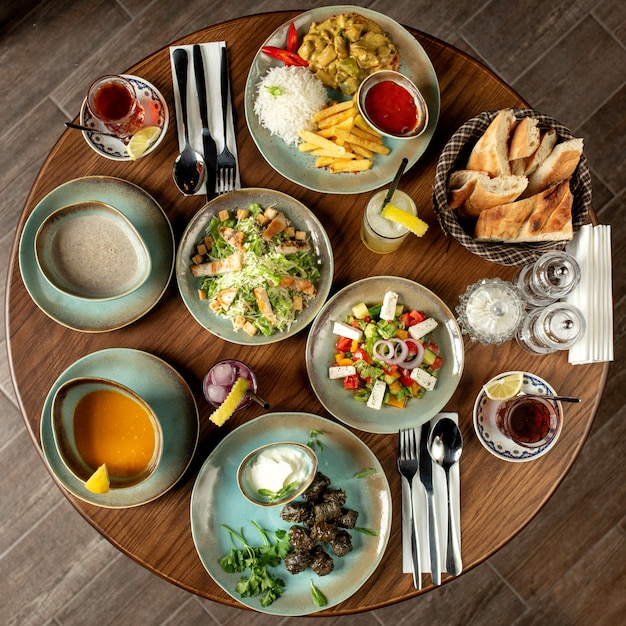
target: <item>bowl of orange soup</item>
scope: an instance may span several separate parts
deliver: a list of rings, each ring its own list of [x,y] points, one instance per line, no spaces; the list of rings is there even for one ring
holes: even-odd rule
[[[59,387],[52,401],[52,420],[54,440],[60,456],[67,467],[79,480],[86,482],[100,466],[106,465],[111,488],[124,488],[136,485],[145,480],[154,472],[160,460],[162,449],[162,431],[158,420],[149,405],[134,391],[116,382],[100,378],[86,377],[69,380]]]

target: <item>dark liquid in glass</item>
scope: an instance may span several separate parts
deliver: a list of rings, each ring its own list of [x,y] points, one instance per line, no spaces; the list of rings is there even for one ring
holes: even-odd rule
[[[122,119],[130,113],[133,102],[133,98],[126,87],[118,83],[112,82],[99,87],[95,95],[94,102],[95,112],[99,117],[110,121],[114,121]]]
[[[550,427],[550,408],[538,400],[533,399],[529,399],[518,403],[509,411],[508,424],[508,429],[512,438],[521,443],[535,443],[545,438],[549,431]]]

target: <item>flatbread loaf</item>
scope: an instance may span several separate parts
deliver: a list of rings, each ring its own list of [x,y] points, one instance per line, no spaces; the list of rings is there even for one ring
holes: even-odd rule
[[[510,161],[526,158],[530,156],[536,151],[540,144],[540,133],[537,119],[529,117],[524,117],[514,128],[511,138],[508,157]]]
[[[583,138],[574,138],[555,145],[551,152],[546,158],[529,177],[528,186],[523,196],[530,196],[543,189],[550,187],[556,183],[571,177],[575,170],[581,157],[583,150]]]
[[[458,208],[460,216],[466,219],[476,218],[482,211],[514,200],[520,196],[527,187],[528,179],[523,176],[502,175],[491,179],[485,172],[475,172],[471,170],[460,170],[452,173],[449,180],[450,198],[450,206],[456,205],[452,208]]]
[[[474,146],[465,169],[486,172],[492,177],[504,175],[510,175],[509,152],[509,138],[511,130],[516,121],[515,115],[511,109],[501,109]]]
[[[572,217],[573,196],[567,179],[547,189],[527,198],[495,207],[481,212],[476,223],[474,237],[478,242],[501,242],[514,243],[570,240],[573,238]]]

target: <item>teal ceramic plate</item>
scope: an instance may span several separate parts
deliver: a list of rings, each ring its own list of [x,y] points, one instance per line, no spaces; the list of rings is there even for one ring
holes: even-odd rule
[[[397,433],[399,429],[418,426],[431,418],[444,408],[459,384],[464,364],[464,346],[460,330],[453,315],[443,301],[428,289],[408,279],[392,276],[378,276],[358,281],[340,291],[331,298],[320,312],[310,329],[306,349],[306,364],[311,385],[319,400],[332,415],[353,428],[373,433]],[[371,305],[382,302],[386,291],[393,291],[399,294],[398,302],[410,309],[416,309],[437,320],[439,324],[433,332],[434,341],[440,348],[440,355],[444,358],[436,388],[419,399],[410,399],[404,410],[384,405],[379,411],[354,400],[352,392],[343,389],[342,380],[329,380],[328,369],[334,362],[336,335],[332,333],[334,321],[344,321],[353,306],[361,302]]]
[[[423,155],[434,133],[440,113],[440,93],[438,80],[432,64],[424,49],[412,35],[397,22],[383,14],[361,7],[340,5],[316,8],[302,13],[293,20],[297,28],[300,40],[307,33],[312,22],[319,22],[341,13],[356,12],[380,25],[397,46],[401,58],[400,72],[412,80],[423,94],[429,110],[429,123],[423,134],[416,138],[407,140],[385,138],[385,144],[392,150],[388,156],[376,155],[373,166],[365,172],[345,174],[333,174],[325,168],[315,168],[315,158],[299,152],[295,144],[288,145],[261,125],[254,110],[258,84],[269,68],[281,64],[259,50],[253,60],[247,79],[244,98],[246,121],[251,135],[261,154],[274,169],[286,178],[311,190],[325,193],[348,194],[365,192],[381,187],[392,180],[403,158],[407,157],[409,169]],[[290,22],[277,29],[263,44],[284,48]],[[346,99],[336,92],[329,91],[330,97]]]
[[[170,222],[157,202],[141,188],[127,181],[113,177],[91,176],[72,180],[57,187],[39,202],[27,220],[21,236],[19,250],[19,262],[22,279],[32,299],[44,313],[57,322],[71,329],[86,332],[101,332],[113,330],[127,325],[140,318],[153,308],[163,295],[171,277],[174,261],[174,239]],[[151,269],[148,278],[138,289],[123,297],[107,301],[89,301],[60,292],[47,281],[37,263],[35,253],[35,238],[38,228],[49,215],[60,208],[88,200],[101,201],[117,209],[128,219],[144,241],[151,259]]]
[[[222,195],[208,203],[193,217],[182,236],[176,256],[176,278],[181,296],[189,311],[199,324],[216,336],[236,344],[245,345],[259,345],[273,343],[295,335],[310,323],[324,303],[330,291],[334,273],[334,262],[331,244],[327,234],[319,220],[305,205],[288,195],[275,190],[259,188],[246,188]],[[316,282],[317,294],[314,300],[299,314],[289,330],[266,336],[260,333],[250,336],[242,330],[234,331],[231,319],[215,314],[209,307],[209,302],[199,300],[197,291],[200,286],[200,279],[193,277],[190,270],[191,258],[195,253],[196,246],[206,235],[205,230],[211,219],[222,210],[228,210],[233,216],[237,208],[246,208],[251,203],[257,203],[265,208],[271,206],[284,213],[296,228],[307,232],[312,246],[312,252],[317,259],[320,275]]]
[[[112,348],[92,353],[75,362],[62,373],[50,389],[42,411],[40,430],[43,453],[50,469],[65,488],[73,495],[88,503],[107,508],[124,508],[141,505],[157,498],[174,486],[188,468],[196,448],[199,434],[199,419],[197,407],[192,393],[185,381],[169,364],[148,353],[136,350]],[[161,460],[152,475],[141,484],[123,489],[114,489],[105,494],[95,494],[85,489],[83,483],[74,476],[63,463],[55,445],[52,429],[52,401],[57,389],[66,381],[83,376],[92,376],[106,378],[124,385],[137,393],[152,407],[161,426],[163,438],[163,448]]]
[[[191,523],[193,539],[201,561],[212,578],[231,596],[251,609],[276,615],[306,615],[321,610],[311,601],[310,580],[322,591],[328,602],[324,608],[330,608],[349,598],[367,581],[381,561],[390,535],[392,511],[389,485],[383,469],[371,450],[357,437],[341,425],[308,413],[270,413],[245,423],[225,437],[211,453],[200,470],[191,496]],[[272,532],[280,528],[287,530],[291,525],[280,518],[280,507],[268,508],[254,505],[243,496],[237,487],[237,467],[246,455],[260,445],[286,440],[308,443],[313,430],[321,431],[317,438],[323,447],[315,446],[320,471],[330,478],[332,486],[343,488],[347,495],[346,507],[360,511],[356,526],[378,531],[377,537],[350,530],[354,550],[341,558],[334,557],[334,570],[327,576],[319,577],[310,570],[295,575],[289,574],[282,563],[274,571],[285,583],[284,594],[268,607],[261,607],[258,597],[242,598],[234,590],[241,575],[224,573],[217,561],[230,551],[231,544],[224,523],[237,532],[241,529],[251,545],[261,545],[261,538],[251,521]],[[370,476],[359,478],[354,475],[366,469],[374,469]]]

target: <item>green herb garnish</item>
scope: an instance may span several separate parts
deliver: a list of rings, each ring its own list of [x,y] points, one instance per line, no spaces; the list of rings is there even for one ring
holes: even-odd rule
[[[321,607],[325,606],[327,604],[327,600],[323,593],[315,586],[312,579],[310,579],[310,584],[311,596],[313,601],[316,606]]]
[[[280,86],[266,86],[267,91],[274,97],[278,97],[282,95],[283,95],[283,91]]]
[[[361,527],[355,527],[353,530],[369,536],[379,536],[379,531],[373,529]]]
[[[281,500],[290,492],[297,487],[298,484],[297,481],[293,481],[285,485],[279,490],[275,492],[267,489],[262,488],[258,490],[258,494],[263,497],[266,497],[270,503]]]
[[[309,437],[309,441],[307,442],[307,446],[314,450],[318,447],[320,451],[324,449],[322,442],[318,438],[325,433],[320,430],[314,429],[310,431]]]
[[[377,473],[377,470],[373,468],[367,468],[356,473],[353,477],[354,478],[366,478]]]

